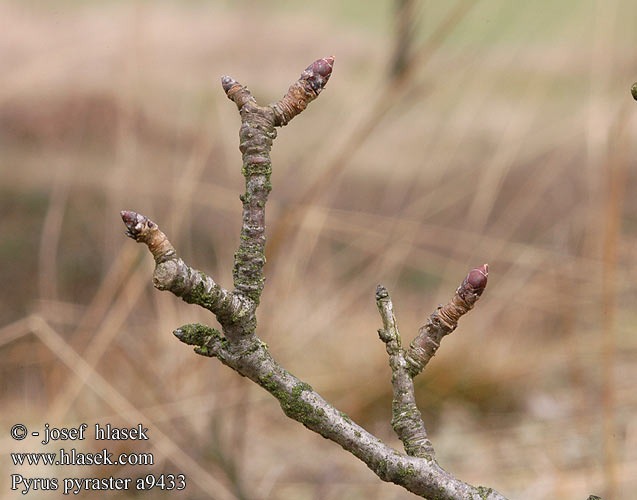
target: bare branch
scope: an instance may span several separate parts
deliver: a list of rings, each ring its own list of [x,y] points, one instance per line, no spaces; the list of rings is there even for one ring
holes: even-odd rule
[[[394,427],[403,441],[408,454],[399,453],[356,424],[346,415],[329,404],[307,384],[290,374],[272,358],[266,345],[255,334],[255,313],[264,284],[265,206],[271,188],[270,181],[271,168],[270,151],[276,132],[275,127],[284,125],[304,109],[323,89],[331,74],[333,58],[323,58],[309,66],[281,101],[268,107],[259,107],[247,88],[229,77],[223,77],[222,84],[229,98],[235,102],[241,114],[240,149],[243,154],[243,173],[246,179],[246,192],[241,197],[243,204],[243,221],[239,248],[235,255],[234,277],[235,289],[232,293],[217,285],[212,278],[187,266],[155,223],[142,215],[128,211],[121,212],[128,236],[147,245],[157,264],[153,280],[157,288],[170,291],[189,302],[198,304],[212,311],[222,326],[223,333],[204,325],[196,324],[183,326],[173,332],[181,341],[194,346],[198,354],[216,358],[242,375],[248,377],[276,397],[286,415],[326,438],[337,443],[360,459],[383,480],[393,482],[423,497],[458,500],[471,499],[503,499],[491,489],[476,488],[460,481],[439,467],[432,456],[433,449],[427,439],[421,417],[415,404],[412,381],[408,372],[391,304],[385,289],[380,289],[378,303],[384,323],[383,338],[386,342],[394,377]]]
[[[301,423],[309,429],[338,444],[361,460],[382,480],[395,483],[422,497],[451,500],[507,500],[490,488],[474,487],[459,480],[443,469],[430,457],[409,456],[398,452],[358,425],[349,417],[328,403],[306,383],[298,379],[283,368],[271,356],[266,345],[256,337],[252,337],[252,344],[239,351],[223,338],[219,332],[207,326],[196,324],[179,327],[174,333],[182,342],[196,346],[195,352],[208,357],[217,357],[221,362],[260,385],[276,398],[287,416]]]
[[[270,183],[271,167],[270,153],[277,126],[284,126],[318,96],[330,78],[334,60],[330,57],[317,60],[307,68],[279,102],[266,107],[259,106],[247,88],[225,75],[221,83],[229,98],[234,101],[241,115],[240,143],[246,187],[241,199],[243,203],[243,218],[240,243],[234,259],[234,291],[230,292],[221,287],[209,276],[186,265],[156,224],[143,215],[127,211],[121,212],[129,237],[147,245],[156,262],[153,282],[160,290],[169,290],[186,301],[207,308],[215,314],[222,327],[222,332],[205,325],[195,324],[181,326],[174,333],[182,342],[194,346],[197,354],[217,358],[224,364],[263,387],[278,400],[284,413],[309,429],[338,444],[361,460],[384,481],[391,481],[424,498],[447,500],[506,500],[500,494],[489,488],[472,486],[459,480],[438,465],[415,400],[413,379],[436,353],[442,338],[456,328],[459,318],[473,307],[487,284],[488,269],[486,265],[470,271],[451,301],[434,312],[408,349],[403,348],[390,297],[386,289],[380,285],[375,294],[383,325],[379,332],[388,352],[393,384],[392,424],[407,453],[398,452],[385,444],[328,403],[309,385],[286,371],[271,355],[266,344],[257,337],[255,313],[264,285],[265,207],[271,187]]]
[[[473,269],[464,279],[450,302],[443,306],[439,306],[435,312],[429,317],[425,325],[420,328],[418,336],[413,340],[405,356],[408,363],[410,372],[413,378],[421,372],[439,348],[443,337],[453,332],[457,326],[459,318],[472,309],[486,287],[488,275],[488,265],[484,264],[483,266]]]
[[[277,126],[285,126],[292,119],[306,108],[309,103],[317,97],[327,84],[332,72],[334,61],[334,57],[326,57],[318,60],[309,65],[296,82],[290,86],[286,95],[278,102],[270,105],[275,114]]]
[[[246,192],[240,197],[243,204],[243,221],[239,247],[236,253],[233,273],[235,289],[238,293],[250,298],[258,306],[264,285],[263,269],[265,262],[265,207],[271,188],[270,177],[272,171],[270,153],[273,141],[276,137],[276,126],[284,126],[295,116],[305,109],[310,102],[317,97],[326,84],[331,74],[334,59],[330,57],[317,60],[308,67],[291,87],[285,97],[277,103],[266,107],[260,107],[247,89],[229,76],[222,77],[222,85],[229,99],[233,100],[237,106],[241,115],[240,148],[243,155],[243,165],[242,172],[246,180]]]
[[[389,363],[392,370],[393,399],[392,404],[392,426],[404,445],[406,453],[412,456],[425,457],[434,455],[434,449],[427,436],[421,414],[416,404],[413,380],[408,371],[403,349],[401,343],[401,339],[393,311],[393,305],[385,287],[378,285],[376,292],[376,301],[383,323],[383,329],[378,330],[380,338],[385,342],[387,351],[389,355]]]
[[[254,311],[254,305],[250,300],[236,294],[231,293],[216,283],[210,276],[187,265],[177,254],[173,246],[165,235],[153,221],[142,215],[132,211],[122,211],[121,216],[127,228],[126,235],[140,243],[146,244],[154,258],[156,263],[153,279],[154,286],[160,290],[167,290],[180,297],[186,302],[199,305],[213,312],[230,337],[236,337],[240,326],[250,326],[255,324]]]

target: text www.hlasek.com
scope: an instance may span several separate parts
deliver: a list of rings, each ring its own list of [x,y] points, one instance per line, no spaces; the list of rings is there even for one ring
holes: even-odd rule
[[[67,452],[63,448],[59,450],[59,457],[57,453],[11,453],[11,457],[14,465],[123,465],[154,465],[152,453],[121,453],[114,459],[113,454],[105,449],[97,453],[87,453],[77,452],[74,448]]]

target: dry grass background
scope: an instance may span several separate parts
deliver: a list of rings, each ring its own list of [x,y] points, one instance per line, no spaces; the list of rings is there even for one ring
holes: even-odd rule
[[[490,279],[486,294],[419,379],[417,396],[442,465],[465,481],[491,486],[516,499],[579,498],[611,488],[607,500],[635,498],[637,487],[636,302],[637,180],[634,168],[637,108],[628,91],[637,74],[635,6],[630,0],[595,2],[478,2],[440,43],[425,44],[452,7],[433,2],[417,2],[415,45],[429,47],[404,85],[383,96],[393,41],[391,1],[313,2],[259,1],[217,2],[11,1],[0,2],[2,81],[0,88],[0,350],[2,429],[21,421],[30,428],[100,423],[150,426],[150,446],[121,443],[112,450],[155,451],[157,463],[152,472],[186,473],[189,483],[183,499],[405,499],[413,496],[396,486],[381,483],[361,462],[285,417],[273,398],[216,362],[196,356],[169,333],[179,325],[195,321],[215,323],[209,315],[151,287],[152,263],[143,249],[124,237],[118,210],[132,208],[157,220],[190,265],[204,269],[228,286],[239,233],[241,178],[236,110],[221,91],[219,75],[229,74],[248,86],[262,103],[278,99],[305,66],[318,57],[336,55],[335,72],[323,96],[281,133],[273,149],[273,190],[268,216],[270,235],[277,234],[266,270],[267,284],[259,315],[259,333],[283,365],[376,435],[398,446],[390,425],[391,384],[373,293],[379,281],[391,290],[404,338],[411,339],[435,305],[448,299],[469,268],[489,261]],[[141,468],[16,468],[9,465],[8,451],[39,451],[32,441],[15,442],[2,433],[2,496],[13,499],[7,479],[14,470],[28,477],[138,476]],[[375,101],[388,109],[359,148],[345,148],[363,128]],[[128,495],[106,492],[79,497],[124,498]],[[78,448],[96,452],[99,443],[87,440]],[[146,492],[147,498],[176,495]]]

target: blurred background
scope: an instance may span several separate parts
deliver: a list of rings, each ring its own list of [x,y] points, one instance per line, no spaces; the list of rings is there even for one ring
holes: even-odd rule
[[[637,73],[637,4],[629,0],[508,2],[504,0],[419,1],[415,0],[288,1],[4,1],[0,2],[0,270],[0,362],[2,422],[2,498],[16,498],[7,479],[12,472],[28,477],[135,477],[148,473],[186,473],[188,485],[180,499],[406,499],[415,497],[399,487],[381,482],[362,462],[284,416],[276,400],[216,361],[195,355],[170,332],[190,321],[216,325],[211,314],[152,288],[152,260],[145,248],[124,237],[120,209],[136,210],[158,222],[186,261],[231,287],[233,253],[238,245],[243,187],[236,107],[225,97],[218,80],[226,73],[249,87],[262,105],[279,99],[306,66],[319,57],[336,56],[333,76],[322,96],[280,133],[273,147],[273,190],[268,207],[268,260],[258,333],[282,364],[367,429],[400,450],[391,426],[391,384],[386,352],[375,331],[381,326],[373,296],[378,282],[390,289],[405,344],[411,340],[437,304],[448,301],[470,268],[490,263],[488,290],[417,381],[417,398],[441,465],[464,481],[494,487],[510,499],[583,499],[593,492],[611,500],[632,498],[637,487],[637,311],[637,175],[634,168],[637,106],[629,94]],[[8,451],[57,451],[58,445],[39,446],[37,440],[12,441],[7,430],[17,422],[41,430],[45,422],[61,427],[100,423],[149,427],[150,442],[113,442],[108,451],[153,451],[155,467],[13,467]],[[80,494],[81,498],[172,497],[175,493],[129,491]],[[98,452],[104,444],[89,440],[76,444],[79,450]]]

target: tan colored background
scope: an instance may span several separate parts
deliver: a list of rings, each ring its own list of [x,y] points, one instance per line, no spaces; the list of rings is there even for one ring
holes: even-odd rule
[[[0,2],[0,339],[2,496],[13,498],[7,479],[15,470],[28,477],[136,477],[146,468],[16,468],[9,466],[8,451],[56,451],[32,441],[13,442],[7,433],[12,424],[71,426],[83,422],[149,426],[153,448],[135,443],[114,443],[114,451],[154,451],[157,463],[150,471],[187,474],[188,490],[175,498],[306,499],[408,499],[413,495],[377,479],[362,463],[284,416],[275,400],[216,361],[199,357],[170,335],[173,328],[195,320],[215,324],[211,316],[151,287],[152,261],[143,248],[124,237],[118,210],[131,208],[157,220],[187,261],[228,286],[239,234],[241,178],[237,112],[220,89],[219,76],[227,73],[247,85],[262,103],[278,100],[306,65],[322,56],[336,56],[334,74],[322,96],[280,133],[273,150],[273,190],[268,210],[269,231],[281,235],[266,267],[267,284],[259,314],[259,334],[282,364],[369,430],[398,447],[390,425],[391,384],[373,293],[379,281],[391,290],[404,338],[409,341],[436,304],[448,300],[468,270],[487,261],[490,265],[489,288],[417,382],[417,397],[442,465],[463,480],[493,487],[512,499],[583,498],[610,489],[609,499],[631,499],[637,487],[636,336],[637,179],[634,168],[637,106],[628,92],[637,75],[637,6],[632,0],[537,2],[481,1],[440,28],[453,6],[443,2],[414,2],[412,51],[420,57],[403,84],[385,92],[396,39],[394,1],[83,2]],[[126,494],[101,492],[79,498],[127,498]],[[89,440],[78,447],[93,452],[103,447]],[[282,230],[282,213],[296,214]],[[370,119],[372,105],[387,112]]]

